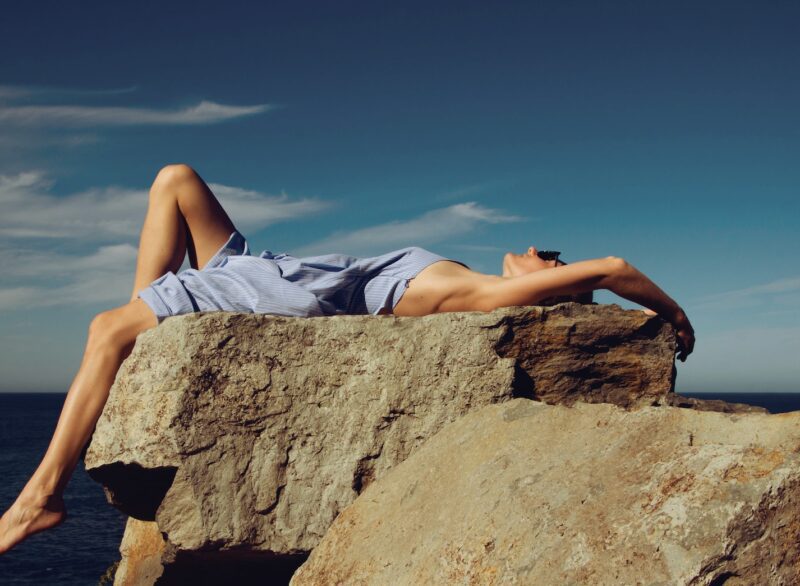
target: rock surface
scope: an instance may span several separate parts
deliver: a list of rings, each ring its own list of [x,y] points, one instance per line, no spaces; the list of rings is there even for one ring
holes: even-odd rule
[[[85,458],[88,473],[103,484],[111,502],[136,519],[155,520],[171,554],[196,551],[259,552],[288,556],[310,552],[324,535],[334,518],[374,479],[381,476],[448,423],[477,408],[521,396],[565,403],[611,401],[627,407],[663,402],[674,384],[674,336],[672,327],[657,318],[611,306],[566,304],[550,308],[510,308],[488,313],[454,313],[415,318],[344,316],[306,319],[220,312],[173,317],[141,335],[119,372]]]
[[[343,584],[616,584],[689,585],[798,584],[800,563],[800,412],[784,415],[711,413],[661,406],[628,411],[609,405],[577,404],[571,408],[518,399],[504,404],[487,406],[452,423],[371,486],[336,519],[329,532],[292,579],[292,586]]]
[[[663,404],[671,406],[698,410],[701,411],[710,411],[728,413],[770,413],[767,409],[759,406],[741,403],[735,403],[717,399],[701,399],[690,397],[685,397],[672,392],[664,399]]]
[[[153,584],[163,574],[162,556],[165,550],[165,543],[156,523],[129,518],[127,522],[124,535],[119,549],[122,556],[120,563],[116,570],[114,581],[115,586],[135,586],[145,584]]]

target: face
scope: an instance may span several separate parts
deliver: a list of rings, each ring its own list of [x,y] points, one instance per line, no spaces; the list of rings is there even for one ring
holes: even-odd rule
[[[525,253],[519,254],[508,252],[503,259],[503,277],[511,277],[533,272],[548,268],[552,268],[556,266],[556,260],[545,261],[537,256],[537,249],[531,246]],[[561,267],[564,263],[559,260],[557,265]]]

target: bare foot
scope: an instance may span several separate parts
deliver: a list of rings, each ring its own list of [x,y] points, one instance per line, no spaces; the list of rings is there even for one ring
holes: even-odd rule
[[[56,526],[63,522],[66,517],[66,511],[61,495],[46,495],[39,497],[28,498],[21,495],[17,500],[0,519],[0,555],[8,551],[31,535]]]

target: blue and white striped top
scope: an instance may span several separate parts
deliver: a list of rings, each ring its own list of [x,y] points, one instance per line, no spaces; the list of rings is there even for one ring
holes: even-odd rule
[[[137,294],[155,312],[159,323],[166,317],[201,311],[227,311],[261,313],[286,316],[310,317],[343,314],[375,314],[393,311],[408,286],[408,281],[432,263],[448,259],[418,247],[408,247],[374,257],[365,258],[336,254],[299,258],[283,253],[277,255],[265,250],[258,256],[252,256],[245,237],[235,230],[227,241],[201,270],[187,269],[178,273],[167,272]]]

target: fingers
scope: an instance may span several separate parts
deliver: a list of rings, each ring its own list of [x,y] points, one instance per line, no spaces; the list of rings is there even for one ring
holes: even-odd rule
[[[687,355],[684,344],[681,338],[677,336],[677,350],[676,348],[677,359],[683,362],[686,360]]]
[[[681,330],[677,332],[676,339],[678,348],[677,350],[678,354],[677,358],[684,363],[686,359],[693,351],[695,340],[693,333]]]

